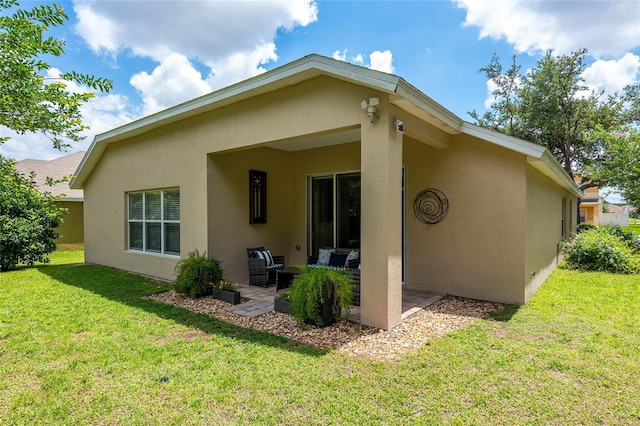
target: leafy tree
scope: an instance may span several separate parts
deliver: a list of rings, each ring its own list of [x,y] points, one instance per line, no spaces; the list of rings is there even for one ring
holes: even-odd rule
[[[74,82],[85,85],[94,90],[109,91],[113,85],[110,80],[73,72],[63,73],[56,77],[50,77],[45,74],[52,67],[42,59],[48,55],[57,56],[63,55],[65,42],[45,35],[50,28],[61,25],[68,19],[62,7],[57,5],[39,5],[30,10],[18,9],[19,3],[15,0],[0,0],[0,126],[8,128],[20,134],[29,132],[45,134],[52,142],[55,148],[63,149],[71,146],[66,140],[76,142],[84,139],[80,134],[86,127],[82,125],[80,106],[94,96],[92,92],[76,93],[68,91],[65,83]]]
[[[623,93],[609,96],[590,90],[581,75],[585,69],[587,49],[581,49],[568,55],[554,56],[552,51],[547,52],[538,62],[535,68],[523,74],[514,57],[511,67],[504,72],[498,56],[494,55],[489,65],[481,69],[497,87],[493,92],[496,101],[488,112],[482,115],[473,110],[470,114],[480,125],[546,146],[572,178],[587,165],[598,159],[601,146],[588,135],[598,124],[608,129],[630,123],[638,119],[640,86],[629,86]]]
[[[633,128],[625,128],[614,131],[608,131],[599,125],[589,136],[595,145],[599,146],[602,154],[594,161],[585,167],[585,177],[589,180],[600,182],[605,182],[609,185],[618,188],[628,203],[636,207],[640,206],[640,132]]]
[[[47,255],[56,249],[55,240],[60,236],[53,228],[59,226],[67,209],[60,209],[55,203],[56,198],[47,192],[41,194],[32,176],[27,177],[17,172],[14,167],[14,162],[0,156],[0,271],[6,271],[14,268],[19,263],[33,264],[35,262],[48,262]]]

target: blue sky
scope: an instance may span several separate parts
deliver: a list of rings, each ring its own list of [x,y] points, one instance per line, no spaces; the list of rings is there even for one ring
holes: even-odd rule
[[[85,123],[91,127],[84,142],[74,145],[70,152],[88,149],[94,135],[139,118],[274,68],[311,53],[315,53],[396,74],[463,119],[471,120],[467,113],[471,110],[484,111],[489,102],[490,83],[480,71],[496,52],[507,66],[513,54],[525,69],[534,65],[542,53],[551,48],[560,55],[585,46],[592,53],[584,77],[593,88],[612,92],[640,80],[640,1],[469,0],[433,1],[322,1],[300,0],[257,1],[86,1],[60,1],[70,20],[52,34],[67,41],[66,56],[51,59],[52,72],[74,70],[109,78],[114,81],[114,89],[107,95],[99,94],[84,109]],[[0,128],[0,136],[12,136],[11,140],[0,146],[0,154],[20,160],[26,158],[49,159],[64,154],[52,149],[49,141],[40,135],[15,136]],[[23,9],[49,2],[22,1]]]

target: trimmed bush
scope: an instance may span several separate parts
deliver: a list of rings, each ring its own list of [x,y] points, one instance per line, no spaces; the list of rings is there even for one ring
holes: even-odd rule
[[[189,257],[179,262],[176,266],[177,277],[175,284],[175,290],[180,293],[186,294],[193,298],[196,298],[213,294],[214,288],[218,288],[219,283],[223,278],[223,272],[218,261],[214,259],[208,259],[205,252],[201,256],[197,250],[195,252],[189,253]]]
[[[564,245],[563,250],[565,254],[565,266],[572,268],[593,271],[605,271],[624,274],[635,273],[640,270],[640,265],[629,242],[617,235],[615,228],[602,226],[589,229],[579,233],[573,242]]]

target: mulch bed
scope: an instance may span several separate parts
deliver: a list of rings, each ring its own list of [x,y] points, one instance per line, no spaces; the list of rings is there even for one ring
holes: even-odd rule
[[[146,298],[184,308],[193,312],[206,314],[226,322],[243,327],[280,335],[302,344],[309,344],[324,349],[332,349],[339,353],[377,361],[399,361],[404,355],[417,351],[429,341],[468,326],[478,319],[486,317],[489,313],[505,306],[499,303],[489,302],[451,296],[446,296],[437,302],[409,317],[392,329],[385,330],[364,326],[345,320],[329,327],[319,328],[311,326],[301,329],[295,317],[275,311],[253,318],[243,317],[223,310],[231,304],[207,296],[195,300],[171,290],[166,292],[148,296]]]

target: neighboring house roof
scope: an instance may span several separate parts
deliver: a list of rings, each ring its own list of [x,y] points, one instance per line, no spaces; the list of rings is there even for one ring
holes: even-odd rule
[[[391,104],[425,121],[451,135],[465,133],[525,155],[529,164],[551,179],[577,196],[582,196],[582,192],[562,168],[548,150],[541,146],[466,122],[424,94],[400,77],[314,54],[310,55],[257,76],[138,120],[96,136],[70,183],[71,188],[81,188],[102,155],[108,144],[146,133],[156,128],[207,112],[222,108],[233,103],[270,92],[276,91],[321,76],[328,76],[389,94]]]
[[[62,196],[62,200],[69,201],[83,201],[83,189],[70,189],[68,182],[60,182],[50,187],[46,182],[48,177],[57,180],[70,175],[73,175],[85,155],[85,151],[80,151],[68,155],[56,158],[52,160],[43,160],[27,159],[16,162],[15,167],[17,171],[27,176],[33,171],[35,175],[34,179],[38,187],[43,191],[49,192],[55,196]]]
[[[591,204],[595,205],[603,203],[601,198],[597,199],[586,199],[586,198],[581,200],[581,205]]]

